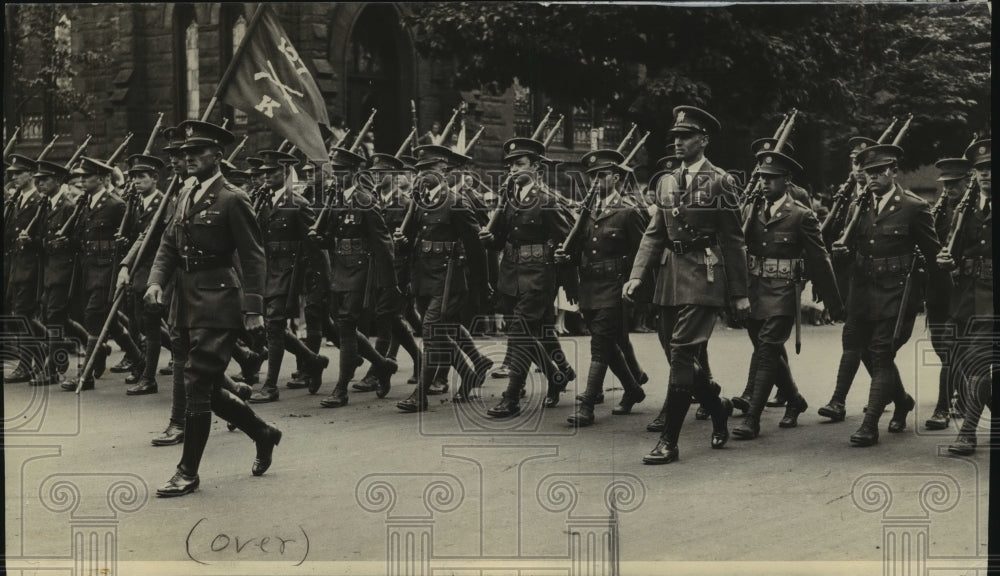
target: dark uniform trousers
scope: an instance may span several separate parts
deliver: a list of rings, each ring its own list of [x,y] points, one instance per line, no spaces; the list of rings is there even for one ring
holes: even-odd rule
[[[842,336],[844,350],[868,354],[872,380],[864,427],[875,428],[887,403],[897,401],[897,408],[909,402],[894,362],[896,352],[909,337],[913,324],[910,317],[915,318],[915,305],[902,300],[907,275],[913,266],[915,245],[923,256],[929,272],[939,277],[934,260],[940,247],[928,205],[924,201],[896,184],[890,192],[886,204],[877,214],[874,206],[866,206],[859,218],[853,243],[855,262],[848,302],[848,318]],[[899,340],[894,343],[893,336],[897,316],[902,307],[904,311],[904,329]],[[914,284],[921,283],[921,278],[914,277]],[[923,286],[914,292],[922,293]]]
[[[645,280],[653,266],[660,266],[654,293],[654,303],[660,307],[659,337],[670,365],[668,389],[663,411],[666,418],[662,440],[675,446],[693,395],[721,425],[724,408],[717,389],[712,385],[698,359],[702,357],[717,320],[719,310],[733,300],[747,295],[747,273],[746,252],[736,194],[737,186],[729,175],[706,159],[697,173],[683,174],[680,169],[658,180],[656,193],[657,211],[646,230],[629,278]]]

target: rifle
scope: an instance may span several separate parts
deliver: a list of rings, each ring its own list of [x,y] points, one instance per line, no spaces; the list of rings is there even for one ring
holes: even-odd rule
[[[276,151],[281,152],[282,152],[285,146],[289,144],[289,142],[287,139],[283,139],[282,141],[276,149]]]
[[[746,205],[750,205],[742,226],[743,234],[746,235],[753,219],[757,203],[763,198],[763,194],[760,190],[760,175],[759,168],[755,166],[751,179],[745,191]],[[780,134],[774,148],[774,152],[781,152],[793,128],[798,111],[793,108],[779,128]]]
[[[564,118],[561,114],[552,128],[548,133],[543,142],[543,146],[547,148],[550,143],[561,126]]]
[[[410,132],[407,136],[394,155],[396,158],[400,158],[403,153],[408,147],[412,147],[412,143],[417,134],[414,128]]]
[[[43,160],[52,149],[55,143],[59,139],[59,135],[54,135],[52,139],[42,151],[36,159],[36,162]]]
[[[105,162],[105,163],[109,165],[113,165],[117,160],[119,156],[123,153],[130,142],[134,135],[131,131],[126,136],[124,140],[121,144],[115,151]]]
[[[745,187],[742,195],[746,204],[750,201],[757,189],[757,185],[759,182],[759,168],[755,165],[754,169],[746,187]],[[773,138],[777,140],[781,137],[785,130],[790,117],[790,113],[785,113],[782,120],[774,134]]]
[[[801,260],[796,264],[795,271],[795,278],[793,282],[795,298],[795,313],[794,317],[795,337],[795,354],[800,354],[802,344],[801,337],[801,302],[802,280],[802,267]]]
[[[453,109],[453,114],[444,128],[440,136],[440,145],[446,146],[447,139],[460,113],[463,109],[465,105],[464,100],[458,108]]]
[[[83,142],[77,149],[71,157],[64,166],[68,171],[72,166],[79,158],[86,149],[90,142],[92,138],[91,134],[87,134]]]
[[[878,144],[883,144],[887,141],[893,130],[898,122],[898,117],[893,117],[893,118],[889,126],[886,128],[877,141]]]
[[[464,150],[462,152],[463,155],[468,155],[468,153],[475,145],[485,130],[485,126],[482,126],[468,143]]]
[[[942,190],[942,191],[931,210],[932,217],[934,224],[936,230],[940,221],[946,216],[947,212],[948,195],[946,191]],[[974,134],[972,141],[967,148],[973,144],[978,140],[978,134]]]
[[[857,196],[853,202],[855,209],[851,215],[850,219],[845,226],[840,238],[834,242],[834,246],[848,246],[852,240],[855,228],[862,212],[871,208],[871,199],[873,194],[871,181],[869,182],[861,193]]]
[[[856,185],[856,178],[853,170],[847,179],[838,189],[833,198],[830,210],[820,227],[821,235],[824,239],[828,239],[833,233],[835,223],[841,222],[845,216],[844,212],[846,207],[850,205],[850,196]]]
[[[232,163],[235,159],[238,154],[242,151],[247,141],[248,141],[249,135],[245,135],[238,145],[233,149],[231,153],[227,159],[228,162]]]
[[[337,141],[334,145],[334,147],[342,147],[345,142],[346,142],[349,135],[350,135],[351,131],[349,128],[348,130],[346,130],[342,138]]]
[[[412,141],[410,150],[412,155],[418,142],[419,134],[417,112],[415,101],[411,99],[410,103],[411,105],[411,129],[415,135]]]
[[[17,126],[5,145],[3,151],[3,158],[6,159],[12,152],[21,128]]]
[[[370,128],[374,120],[374,118],[377,112],[377,109],[372,109],[372,112],[358,133],[352,145],[348,150],[348,151],[353,153],[361,143],[364,136]]]
[[[135,257],[129,268],[129,277],[133,275],[137,266],[142,259],[150,243],[152,237],[153,227],[159,225],[170,199],[172,195],[179,191],[181,182],[175,173],[168,185],[165,195],[146,229],[142,232],[137,240],[139,243]],[[79,394],[86,378],[92,372],[96,354],[109,332],[111,323],[117,319],[117,313],[126,293],[126,284],[116,288],[109,313],[98,336],[97,344],[93,353],[86,358],[83,370],[80,375],[75,392]]]
[[[974,193],[978,187],[978,183],[975,178],[971,178],[967,188],[956,208],[956,216],[945,247],[942,252],[951,255],[955,254],[956,247],[963,248],[957,245],[959,239],[965,226],[967,213],[973,208],[974,204],[973,199]]]
[[[909,128],[913,119],[913,114],[909,114],[908,118],[900,129],[896,136],[892,141],[892,145],[898,146],[902,140]]]
[[[144,155],[150,155],[155,140],[159,134],[163,119],[165,113],[160,112],[145,146],[142,153]]]
[[[564,252],[568,252],[582,232],[583,223],[590,215],[593,209],[593,205],[596,200],[599,180],[595,177],[585,197],[581,203],[581,208],[570,231],[562,243],[561,248]],[[650,135],[648,131],[636,144],[630,152],[628,156],[622,161],[621,166],[626,166],[634,157]]]
[[[637,124],[633,122],[628,132],[622,140],[616,150],[619,153],[623,153],[626,145],[630,141],[634,134],[637,128]]]
[[[542,131],[547,124],[550,117],[552,113],[552,107],[548,107],[547,112],[530,137],[530,139],[534,140],[538,140],[539,136],[541,135]]]

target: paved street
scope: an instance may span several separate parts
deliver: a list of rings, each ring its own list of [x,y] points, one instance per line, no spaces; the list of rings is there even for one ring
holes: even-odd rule
[[[433,397],[429,413],[399,414],[394,405],[413,389],[404,383],[412,368],[404,353],[388,399],[354,393],[345,409],[320,409],[319,398],[330,392],[336,371],[329,369],[318,396],[281,387],[281,401],[254,409],[284,432],[271,469],[262,477],[252,478],[253,442],[216,419],[202,466],[200,491],[179,499],[156,499],[155,489],[172,475],[182,447],[151,448],[149,441],[167,425],[171,379],[159,376],[159,395],[126,398],[121,375],[106,375],[79,397],[55,388],[4,385],[6,542],[11,574],[33,574],[35,568],[71,566],[72,534],[111,534],[86,543],[116,555],[121,574],[386,574],[386,559],[399,559],[398,570],[428,568],[439,574],[502,573],[568,573],[569,567],[617,563],[625,574],[841,574],[882,574],[884,552],[891,561],[930,554],[929,566],[963,568],[984,564],[986,551],[989,454],[983,449],[968,459],[945,455],[955,430],[932,433],[921,428],[936,399],[938,362],[920,331],[922,316],[915,336],[896,359],[905,383],[918,402],[905,434],[886,434],[889,413],[881,420],[881,443],[871,449],[851,448],[847,438],[858,426],[868,390],[867,378],[860,376],[848,400],[848,421],[831,425],[815,413],[832,392],[840,351],[840,327],[803,327],[803,353],[792,357],[792,370],[811,407],[792,431],[776,427],[783,409],[766,409],[759,440],[732,441],[721,451],[709,449],[710,422],[695,421],[693,407],[680,439],[681,460],[665,466],[643,466],[641,458],[657,440],[644,427],[657,413],[665,393],[666,363],[654,334],[632,335],[638,356],[652,380],[644,387],[649,395],[632,416],[610,416],[621,390],[608,376],[608,401],[597,409],[597,425],[577,432],[568,426],[575,390],[564,395],[558,408],[539,412],[544,386],[537,378],[525,413],[516,422],[497,422],[481,417],[503,391],[504,381],[487,379],[481,405],[456,407],[443,396]],[[710,346],[711,366],[727,397],[741,393],[751,350],[745,332],[718,327]],[[582,388],[589,359],[588,338],[564,340]],[[499,365],[504,344],[483,339],[483,348]],[[337,350],[323,347],[335,368]],[[609,508],[608,501],[617,502],[616,527]],[[285,372],[291,373],[295,361],[286,357]]]

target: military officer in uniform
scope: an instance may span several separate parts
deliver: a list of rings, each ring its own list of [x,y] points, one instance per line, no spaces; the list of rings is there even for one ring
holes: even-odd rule
[[[247,195],[221,177],[220,166],[224,147],[234,140],[232,133],[212,124],[196,121],[184,121],[177,128],[186,137],[181,149],[185,154],[189,175],[197,179],[180,199],[157,252],[149,277],[145,300],[151,304],[163,305],[163,286],[176,274],[172,320],[178,334],[178,345],[188,353],[175,369],[183,373],[187,396],[183,453],[175,474],[156,494],[162,497],[183,496],[194,491],[200,483],[198,469],[210,432],[213,413],[233,423],[255,441],[257,454],[251,470],[255,477],[262,474],[270,467],[274,447],[281,440],[281,432],[258,417],[249,406],[222,386],[237,330],[261,330],[266,267],[260,232]]]
[[[257,219],[265,244],[267,271],[264,296],[268,360],[267,374],[261,389],[251,396],[250,403],[264,403],[276,401],[279,397],[277,383],[286,345],[303,359],[309,380],[318,389],[322,379],[322,373],[329,363],[329,359],[313,352],[287,329],[288,320],[298,317],[298,293],[301,289],[301,282],[296,282],[295,275],[305,275],[304,252],[308,251],[312,260],[323,256],[306,235],[315,222],[315,214],[306,199],[286,186],[287,170],[299,162],[292,154],[273,150],[266,150],[259,153],[264,161],[259,168],[265,175],[268,186]]]
[[[862,197],[855,231],[846,244],[837,241],[832,249],[839,254],[853,253],[855,259],[847,307],[848,313],[842,338],[844,350],[868,354],[872,379],[868,403],[862,425],[850,438],[852,445],[863,447],[875,445],[879,439],[878,422],[887,403],[894,402],[895,406],[888,430],[895,433],[905,431],[907,414],[914,408],[913,398],[905,391],[894,362],[895,352],[908,339],[913,323],[907,319],[908,329],[893,340],[898,315],[915,317],[913,301],[903,302],[903,295],[914,266],[915,246],[923,256],[931,275],[941,274],[934,262],[940,247],[927,203],[895,182],[902,149],[892,145],[868,146],[857,158],[866,174],[870,193]]]
[[[45,335],[44,327],[38,323],[37,316],[39,308],[38,297],[39,268],[41,248],[40,239],[35,231],[47,206],[46,199],[35,187],[33,180],[38,164],[33,160],[16,154],[10,156],[11,163],[6,172],[13,174],[17,190],[9,202],[14,203],[11,210],[5,210],[4,234],[5,266],[9,267],[4,296],[8,303],[8,310],[10,314],[26,321],[33,335],[40,338]],[[42,360],[25,353],[20,355],[17,366],[11,376],[4,380],[8,383],[28,383],[35,375],[33,365],[36,359],[40,365]]]
[[[377,290],[397,290],[393,266],[393,251],[392,240],[374,198],[363,186],[354,185],[345,188],[341,186],[331,193],[337,194],[325,225],[316,230],[314,237],[328,251],[331,268],[330,281],[330,312],[336,319],[340,349],[339,376],[335,387],[329,396],[321,401],[321,406],[333,408],[348,404],[348,386],[359,363],[359,350],[363,347],[362,356],[372,359],[377,364],[383,386],[378,392],[382,398],[388,393],[389,377],[398,370],[396,363],[378,354],[367,338],[358,331],[359,322],[368,305],[373,307]],[[346,149],[334,148],[331,152],[331,165],[342,175],[356,170],[364,164],[363,158]]]
[[[709,382],[697,359],[712,333],[721,306],[733,305],[739,317],[745,317],[749,310],[746,253],[738,209],[737,186],[730,175],[710,162],[704,154],[711,135],[721,129],[719,122],[709,113],[691,106],[679,106],[674,109],[675,123],[671,130],[678,155],[684,158],[681,167],[669,176],[660,178],[656,195],[658,210],[646,230],[631,271],[630,278],[623,288],[623,295],[630,298],[645,280],[652,267],[659,265],[654,301],[660,308],[660,337],[670,364],[670,376],[664,408],[665,426],[657,445],[643,460],[648,464],[664,464],[677,460],[679,435],[694,394],[714,422],[710,446],[721,449],[729,439],[728,420],[733,405]]]
[[[752,439],[758,436],[760,429],[760,418],[773,383],[784,383],[783,397],[787,400],[785,414],[778,425],[783,428],[796,427],[798,415],[806,410],[807,404],[791,378],[784,346],[800,313],[800,295],[795,285],[802,282],[805,269],[834,317],[839,317],[843,309],[830,260],[823,243],[815,213],[792,196],[790,186],[792,176],[801,172],[801,166],[787,154],[771,151],[760,151],[757,156],[764,198],[746,207],[750,221],[745,240],[748,254],[749,294],[751,309],[746,325],[754,347],[749,379],[753,384],[744,421],[731,431],[737,439]]]
[[[581,162],[589,175],[597,181],[597,196],[592,210],[586,213],[582,223],[580,244],[575,251],[580,278],[580,308],[591,334],[591,362],[585,391],[578,400],[577,412],[567,420],[580,428],[594,423],[594,405],[603,394],[603,383],[609,367],[619,379],[625,391],[613,415],[630,414],[633,405],[644,400],[645,394],[627,361],[623,350],[628,342],[628,318],[622,296],[622,286],[632,266],[632,260],[642,239],[648,220],[647,213],[622,191],[623,181],[630,169],[622,165],[625,157],[613,150],[598,150],[584,155]],[[555,252],[556,262],[567,262],[571,256],[560,247]]]
[[[479,239],[479,226],[472,208],[466,199],[448,185],[446,173],[453,159],[452,152],[443,146],[425,145],[416,148],[418,177],[414,184],[412,195],[414,213],[406,228],[399,228],[394,235],[394,241],[412,250],[411,284],[418,310],[422,316],[423,356],[420,379],[413,394],[396,405],[400,411],[410,413],[426,411],[428,407],[427,397],[438,371],[449,365],[455,368],[462,381],[459,391],[459,402],[468,399],[468,394],[486,373],[479,373],[468,363],[456,340],[464,301],[471,289],[489,293],[486,274],[485,253]],[[473,279],[482,284],[470,286],[462,268],[463,260],[469,267],[468,279]]]
[[[932,416],[925,421],[925,428],[931,430],[943,430],[949,426],[953,396],[956,392],[951,371],[952,358],[951,353],[952,345],[958,333],[957,327],[950,323],[950,307],[951,301],[950,286],[939,287],[929,286],[926,310],[927,314],[927,325],[933,347],[941,362],[937,402]],[[935,163],[940,172],[938,179],[942,184],[942,191],[932,210],[935,229],[939,240],[943,242],[947,240],[957,205],[968,185],[972,174],[972,164],[964,158],[944,158]],[[942,293],[934,294],[935,290]]]
[[[954,254],[943,249],[937,258],[937,263],[946,270],[955,270],[957,274],[951,302],[951,316],[961,343],[954,346],[955,354],[952,366],[954,380],[965,387],[964,393],[960,394],[964,419],[957,437],[948,449],[951,454],[966,455],[973,454],[977,446],[977,428],[984,408],[992,408],[992,381],[999,358],[996,337],[998,327],[994,307],[994,256],[992,249],[991,139],[974,142],[964,155],[973,165],[973,174],[979,189],[978,197],[971,198],[971,205],[966,210],[961,228],[957,228],[951,232],[957,235]]]
[[[125,236],[133,245],[123,260],[118,275],[118,286],[131,286],[133,293],[134,316],[139,320],[139,327],[145,338],[145,361],[139,374],[133,381],[126,380],[126,384],[134,384],[126,390],[126,395],[143,395],[157,393],[158,389],[155,377],[162,341],[161,334],[162,309],[146,306],[142,298],[146,289],[146,285],[156,246],[152,238],[143,258],[136,264],[133,276],[129,277],[129,268],[133,266],[142,237],[151,230],[150,224],[165,196],[157,187],[158,173],[164,166],[164,162],[155,156],[133,155],[127,159],[128,171],[138,195],[136,213],[130,220]],[[155,240],[163,233],[161,226]]]

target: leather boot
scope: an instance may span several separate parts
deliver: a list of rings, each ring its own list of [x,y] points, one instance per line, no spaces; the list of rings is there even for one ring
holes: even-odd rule
[[[808,404],[801,394],[797,394],[790,399],[786,405],[786,409],[783,417],[779,422],[779,428],[793,428],[797,426],[797,417],[808,409]]]
[[[199,484],[198,470],[210,432],[212,416],[211,412],[203,412],[201,413],[187,413],[186,418],[182,457],[175,474],[168,482],[157,490],[157,496],[162,497],[169,497],[182,496],[193,492]]]
[[[262,365],[266,359],[265,356],[239,344],[236,344],[233,349],[233,358],[240,367],[240,375],[242,381],[251,386],[256,385],[259,381],[259,373]]]
[[[397,403],[397,407],[401,412],[412,413],[422,412],[428,409],[427,391],[437,372],[437,367],[433,365],[424,358],[424,367],[421,373],[420,381],[409,397]]]
[[[868,447],[877,444],[879,436],[878,425],[878,421],[881,415],[883,409],[871,410],[866,411],[862,425],[850,438],[851,444],[858,447]]]
[[[322,373],[329,365],[329,358],[315,353],[293,334],[289,331],[285,330],[283,336],[285,346],[288,350],[293,352],[297,358],[302,358],[306,369],[305,374],[310,383],[309,388],[311,393],[316,393],[312,390],[318,390],[322,382]]]
[[[667,404],[667,399],[665,398],[664,402],[656,418],[646,426],[646,430],[652,432],[663,432],[665,427]]]
[[[102,347],[97,346],[97,337],[89,337],[87,341],[86,356],[88,358],[94,354],[94,367],[90,374],[84,379],[84,383],[81,390],[93,390],[95,387],[95,374],[97,370],[97,365],[99,361],[103,364],[104,351]],[[62,389],[68,391],[75,391],[77,382],[73,380],[68,380],[61,385]]]
[[[608,365],[600,362],[592,361],[590,367],[585,391],[581,396],[575,414],[568,417],[567,421],[571,424],[578,427],[584,427],[592,425],[595,421],[593,400],[602,390],[605,377],[608,370]]]
[[[616,349],[612,356],[612,368],[623,386],[624,392],[618,406],[612,410],[612,415],[629,415],[634,405],[642,402],[646,396],[645,392],[635,379],[631,370],[629,370],[625,357],[620,349]]]
[[[129,369],[124,371],[136,374],[136,381],[143,371],[144,365],[144,361],[143,354],[127,330],[123,327],[119,325],[118,331],[112,330],[112,334],[115,341],[118,346],[123,352],[125,360],[129,362]]]
[[[253,476],[260,476],[270,467],[272,460],[272,454],[274,446],[279,444],[282,434],[280,430],[267,424],[244,402],[225,388],[217,388],[212,394],[212,409],[217,416],[230,422],[252,439],[256,443],[257,452],[251,469]]]
[[[494,418],[506,418],[515,416],[520,413],[520,403],[521,392],[524,388],[526,379],[525,375],[511,371],[508,383],[508,387],[502,395],[502,399],[498,404],[487,411],[488,416]]]
[[[977,430],[981,416],[985,408],[989,407],[992,412],[992,379],[990,375],[978,375],[972,381],[965,384],[960,395],[964,402],[962,408],[965,417],[956,440],[948,449],[950,453],[958,455],[969,455],[975,452],[977,441]]]
[[[668,388],[667,396],[664,406],[664,429],[656,445],[651,452],[644,456],[643,463],[653,465],[666,464],[679,459],[678,440],[682,425],[691,404],[691,394],[688,390]]]
[[[269,322],[267,328],[267,359],[268,365],[265,380],[260,390],[254,393],[249,400],[250,403],[269,403],[279,400],[279,392],[277,384],[285,349],[284,337],[286,332],[282,324]]]
[[[751,361],[755,364],[754,375],[754,381],[751,386],[750,402],[743,422],[733,428],[732,435],[736,438],[742,440],[748,440],[757,438],[760,431],[760,420],[764,407],[772,388],[774,379],[770,361],[760,357],[764,352],[759,348],[753,353],[757,360]]]

